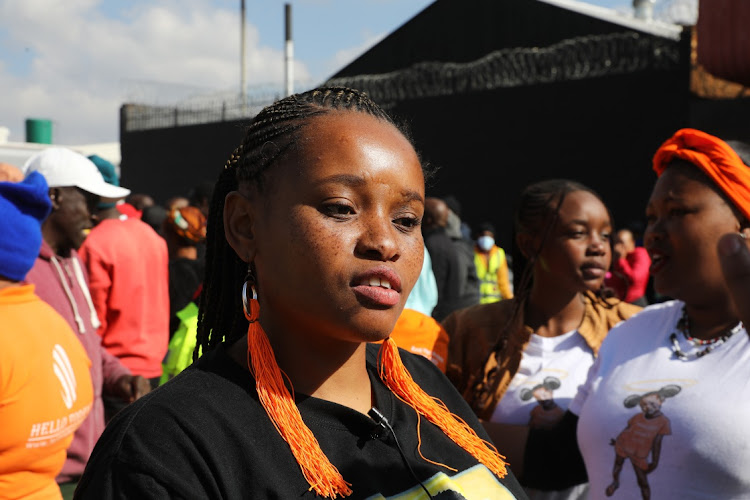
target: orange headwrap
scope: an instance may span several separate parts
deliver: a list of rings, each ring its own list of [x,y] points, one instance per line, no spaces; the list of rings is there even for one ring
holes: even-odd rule
[[[698,130],[685,128],[678,131],[659,148],[653,157],[653,170],[660,176],[668,165],[675,159],[681,159],[691,163],[701,169],[729,198],[745,217],[750,218],[750,169],[727,143],[718,138]]]
[[[185,240],[195,243],[199,243],[205,240],[206,236],[206,218],[198,208],[192,207],[184,207],[180,208],[175,208],[170,211],[165,222],[167,226],[179,236]]]

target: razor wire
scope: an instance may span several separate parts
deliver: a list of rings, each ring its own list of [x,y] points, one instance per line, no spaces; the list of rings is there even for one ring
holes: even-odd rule
[[[364,74],[330,79],[325,84],[354,88],[365,91],[384,108],[393,107],[398,101],[439,96],[475,93],[485,91],[635,73],[648,70],[669,71],[678,69],[686,64],[678,42],[629,31],[602,35],[589,35],[567,39],[546,47],[522,47],[496,50],[476,60],[466,63],[444,62],[418,62],[409,67],[382,74]],[[127,104],[122,107],[124,132],[237,120],[251,117],[280,96],[265,92],[243,99],[238,96],[223,96],[219,99],[200,98],[168,106],[154,106],[139,104]]]
[[[677,70],[682,63],[679,42],[643,35],[633,32],[602,35],[590,35],[568,39],[546,47],[500,49],[474,61],[464,63],[442,62],[419,62],[407,68],[381,74],[348,76],[329,79],[326,84],[355,88],[366,91],[380,106],[389,107],[400,101],[420,98],[469,93],[501,89],[634,73],[649,70]]]

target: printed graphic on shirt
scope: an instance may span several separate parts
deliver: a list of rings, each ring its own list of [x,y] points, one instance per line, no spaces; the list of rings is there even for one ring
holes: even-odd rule
[[[536,399],[538,404],[531,410],[530,415],[529,426],[533,428],[551,428],[561,420],[564,414],[564,410],[556,404],[553,398],[553,392],[561,387],[561,382],[559,378],[552,376],[546,376],[542,382],[535,385],[531,388],[523,388],[517,393],[522,401],[528,401],[532,398]]]
[[[91,403],[85,407],[56,419],[32,424],[25,448],[36,448],[50,445],[70,435],[77,429],[88,414],[91,408]],[[78,397],[77,388],[78,384],[68,355],[64,348],[58,344],[54,344],[51,355],[53,372],[60,383],[60,396],[68,411],[72,408]]]
[[[53,370],[61,384],[61,396],[66,407],[70,410],[77,399],[77,383],[73,369],[69,358],[65,350],[59,344],[55,344],[52,351],[53,363]]]
[[[657,390],[638,394],[632,394],[626,397],[623,403],[626,409],[630,409],[638,406],[641,411],[629,419],[626,426],[615,439],[611,439],[610,443],[615,449],[615,459],[612,473],[613,479],[605,491],[607,496],[612,496],[620,485],[619,480],[623,465],[626,459],[631,462],[641,494],[643,499],[650,499],[651,495],[650,488],[647,476],[658,467],[663,437],[671,434],[671,427],[669,418],[662,411],[662,407],[667,399],[675,396],[681,392],[681,386],[674,384],[667,384]]]
[[[425,488],[430,492],[430,496],[436,500],[482,500],[486,499],[501,500],[515,500],[515,496],[497,479],[487,467],[481,463],[451,477],[442,472],[436,474],[424,483],[424,488],[418,485],[402,493],[388,497],[388,500],[427,500],[428,496],[424,489]],[[382,494],[371,496],[368,500],[387,500]]]

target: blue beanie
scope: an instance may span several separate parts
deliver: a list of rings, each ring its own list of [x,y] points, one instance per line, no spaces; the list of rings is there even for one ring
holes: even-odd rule
[[[50,213],[51,207],[47,183],[44,177],[37,172],[33,172],[21,183],[0,182],[0,242],[0,276],[15,281],[22,281],[33,266],[42,242],[41,224]]]
[[[105,159],[95,154],[88,156],[88,159],[94,163],[101,174],[106,183],[116,186],[120,186],[118,177],[114,165]],[[105,210],[116,206],[116,203],[106,202],[101,202],[96,206],[100,210]]]

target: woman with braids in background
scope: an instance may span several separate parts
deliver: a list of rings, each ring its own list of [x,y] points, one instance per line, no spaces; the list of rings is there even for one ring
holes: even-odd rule
[[[207,269],[199,316],[198,348],[204,353],[194,365],[116,417],[99,442],[77,492],[77,498],[384,498],[523,498],[523,493],[469,408],[431,361],[398,350],[388,337],[419,274],[424,253],[420,227],[424,206],[424,175],[420,161],[408,139],[366,95],[347,89],[319,89],[280,100],[259,113],[219,178],[213,197],[207,236]],[[367,343],[387,339],[381,346]]]
[[[584,498],[587,488],[582,466],[572,473],[562,466],[540,469],[536,464],[524,461],[524,446],[530,429],[543,429],[556,426],[583,382],[604,338],[611,327],[641,309],[601,295],[600,290],[611,259],[610,239],[612,223],[608,210],[597,194],[587,187],[569,180],[547,180],[529,186],[522,192],[515,218],[516,244],[526,262],[515,299],[480,305],[454,312],[443,324],[450,337],[447,374],[482,421],[493,440],[503,445],[503,449],[530,498]],[[573,438],[567,447],[577,450]]]

